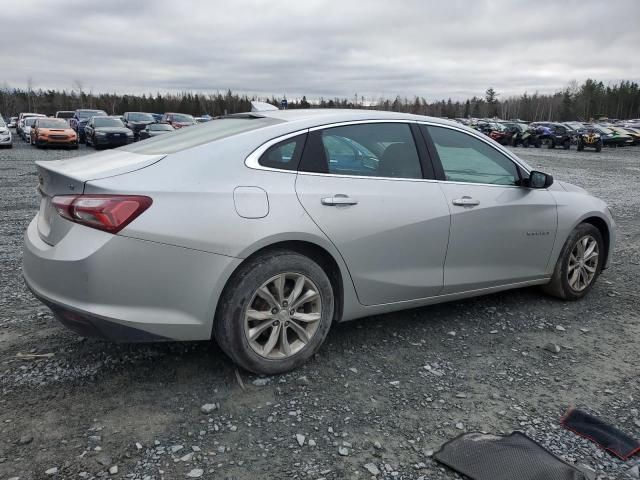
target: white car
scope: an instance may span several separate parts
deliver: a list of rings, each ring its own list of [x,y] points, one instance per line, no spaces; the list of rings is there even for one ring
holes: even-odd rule
[[[0,120],[0,147],[8,148],[12,148],[12,135],[7,125],[1,117]]]
[[[38,117],[28,117],[23,120],[22,133],[23,138],[26,142],[30,144],[31,142],[31,129],[34,123]]]

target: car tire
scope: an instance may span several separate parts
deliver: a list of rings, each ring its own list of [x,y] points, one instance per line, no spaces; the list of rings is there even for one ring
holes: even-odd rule
[[[530,143],[529,140],[530,139],[524,139],[522,142],[522,147],[524,148],[528,148]]]
[[[595,147],[595,151],[597,152],[601,152],[602,149],[602,145],[598,145]]]
[[[310,258],[292,251],[279,250],[256,256],[240,266],[230,279],[221,296],[214,321],[213,336],[222,350],[238,365],[248,371],[260,374],[277,374],[295,369],[312,357],[323,343],[331,325],[334,313],[334,292],[330,281],[324,270]],[[302,284],[298,299],[309,297],[314,299],[302,303],[292,318],[287,299],[291,299],[299,280]],[[260,293],[266,289],[272,296],[268,303]],[[282,295],[278,295],[278,280],[283,278]],[[306,321],[293,320],[301,315],[306,315]],[[253,329],[257,329],[252,337],[249,332]],[[302,327],[303,335],[298,333]],[[318,295],[313,298],[314,290]],[[308,320],[317,317],[315,321]]]
[[[543,290],[548,294],[569,301],[574,301],[582,298],[591,290],[602,270],[604,258],[606,254],[604,241],[600,232],[594,225],[587,223],[581,223],[570,234],[563,247],[555,267],[550,283],[544,286]],[[587,255],[580,256],[580,243],[584,244],[587,240]],[[594,251],[589,255],[589,249],[595,243]],[[573,282],[576,271],[578,275],[577,284]],[[595,252],[595,256],[588,257]]]

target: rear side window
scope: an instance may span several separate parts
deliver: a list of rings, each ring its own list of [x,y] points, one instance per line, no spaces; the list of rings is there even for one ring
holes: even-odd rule
[[[382,177],[417,179],[423,178],[419,157],[411,130],[408,124],[400,123],[368,123],[329,128],[310,132],[300,170],[311,172],[353,176]]]
[[[298,167],[306,138],[307,134],[302,134],[292,138],[287,139],[272,146],[262,154],[259,160],[259,164],[266,167],[295,171]]]
[[[156,155],[173,153],[242,133],[282,123],[280,119],[266,118],[234,118],[220,119],[192,126],[182,128],[166,135],[157,136],[142,142],[132,143],[120,149],[134,153]]]

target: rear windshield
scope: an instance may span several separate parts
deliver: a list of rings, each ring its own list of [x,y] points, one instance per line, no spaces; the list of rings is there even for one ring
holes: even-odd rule
[[[128,120],[131,121],[154,121],[154,119],[152,115],[147,113],[139,112],[128,113]]]
[[[195,121],[194,117],[190,115],[184,114],[171,114],[170,117],[171,117],[173,121],[184,123],[194,123]]]
[[[93,116],[107,116],[106,112],[102,110],[80,110],[77,112],[79,118],[89,118]]]
[[[134,153],[155,155],[160,154],[169,154],[242,133],[274,125],[284,121],[271,118],[226,118],[212,121],[180,129],[168,135],[157,136],[145,141],[127,145],[121,149]]]

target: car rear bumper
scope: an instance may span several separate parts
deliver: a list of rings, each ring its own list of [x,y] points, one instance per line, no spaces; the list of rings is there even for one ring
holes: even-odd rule
[[[24,237],[23,274],[25,281],[37,298],[50,307],[62,324],[84,336],[96,336],[118,341],[133,342],[167,340],[210,340],[212,323],[218,298],[226,281],[241,260],[230,257],[112,234],[74,224],[62,240],[54,246],[45,243],[37,232],[37,216],[30,224]]]

